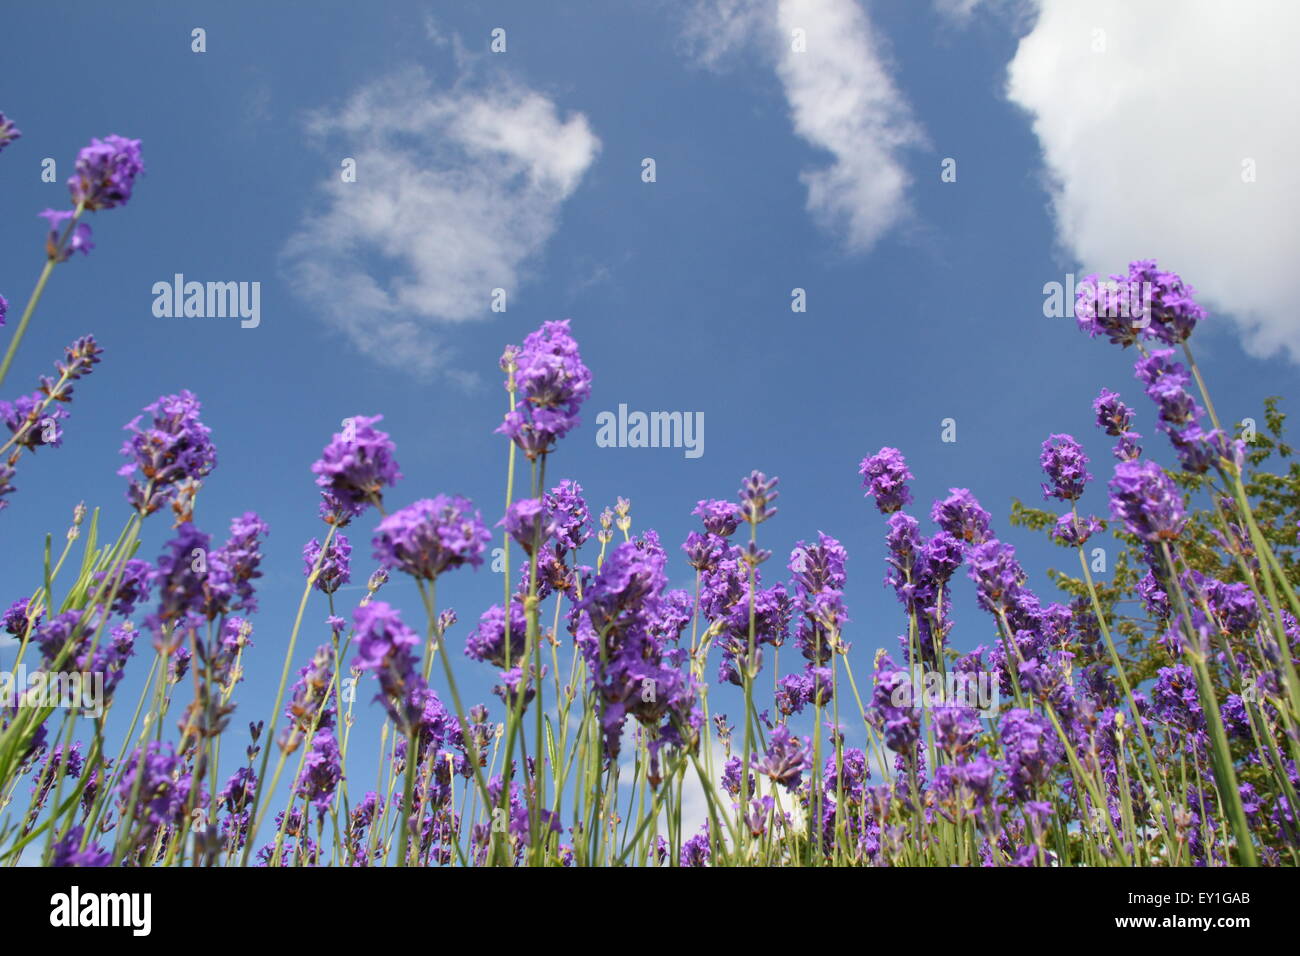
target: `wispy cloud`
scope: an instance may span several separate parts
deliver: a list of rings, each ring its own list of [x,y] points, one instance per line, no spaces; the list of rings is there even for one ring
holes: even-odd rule
[[[1300,183],[1292,169],[1300,148],[1300,129],[1294,121],[1294,92],[1300,85],[1300,65],[1287,39],[1300,33],[1300,5],[1284,1],[1240,0],[1230,5],[1208,0],[1148,0],[1144,2],[1039,0],[1037,22],[1021,42],[1009,69],[1008,97],[1028,112],[1043,152],[1059,242],[1089,270],[1120,271],[1130,259],[1154,257],[1194,285],[1205,302],[1231,314],[1240,325],[1247,348],[1258,354],[1285,352],[1300,361],[1300,277],[1292,261],[1300,240]],[[1243,180],[1252,162],[1256,181]]]
[[[551,99],[514,81],[502,80],[484,88],[463,80],[447,90],[436,89],[424,71],[413,68],[396,72],[355,92],[340,108],[314,113],[307,124],[310,133],[356,163],[356,182],[343,182],[340,166],[319,184],[312,208],[283,249],[283,264],[296,292],[361,351],[376,361],[426,376],[438,369],[454,375],[444,351],[447,325],[490,317],[492,289],[504,288],[513,301],[528,266],[557,228],[563,203],[572,195],[599,151],[600,143],[582,113],[563,115]]]
[[[807,208],[822,226],[839,235],[851,251],[866,252],[907,215],[907,188],[911,179],[901,155],[906,149],[922,144],[924,136],[890,74],[882,50],[882,44],[867,14],[855,0],[698,0],[687,19],[685,37],[698,62],[719,69],[741,51],[754,50],[772,63],[783,87],[795,133],[810,144],[830,154],[830,163],[806,170],[801,177],[807,189]]]

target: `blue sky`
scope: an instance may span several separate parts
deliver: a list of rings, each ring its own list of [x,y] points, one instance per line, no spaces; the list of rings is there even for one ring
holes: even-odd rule
[[[252,655],[235,723],[266,716],[302,583],[302,543],[321,534],[310,465],[346,415],[383,413],[406,478],[387,497],[393,507],[442,492],[469,495],[495,523],[505,494],[499,353],[546,319],[569,317],[595,381],[583,422],[551,459],[550,477],[578,479],[594,510],[629,497],[636,529],[655,527],[675,554],[698,498],[731,496],[751,468],[781,477],[780,516],[761,528],[774,575],[796,541],[827,531],[848,547],[854,669],[866,673],[875,647],[894,649],[905,618],[883,585],[883,521],[861,493],[857,462],[888,443],[910,461],[918,517],[951,486],[972,488],[1050,597],[1044,569],[1069,559],[1007,523],[1011,498],[1039,502],[1038,446],[1052,432],[1074,433],[1087,447],[1098,478],[1082,505],[1104,514],[1110,441],[1093,428],[1090,402],[1103,384],[1126,396],[1156,458],[1170,460],[1131,373],[1131,356],[1043,315],[1044,283],[1153,256],[1203,291],[1212,314],[1194,340],[1223,418],[1262,417],[1262,398],[1291,392],[1300,336],[1291,308],[1298,186],[1281,171],[1295,158],[1295,124],[1275,109],[1295,69],[1274,39],[1295,9],[1265,3],[1253,18],[1217,4],[1151,5],[1043,3],[716,0],[621,7],[599,3],[313,4],[310,16],[291,6],[134,4],[107,10],[5,9],[0,107],[25,133],[0,156],[0,291],[12,302],[6,342],[42,262],[42,208],[64,206],[73,157],[92,135],[141,138],[147,170],[129,206],[92,215],[96,249],[57,269],[8,382],[5,398],[30,389],[75,336],[94,332],[105,360],[77,389],[63,447],[24,458],[0,526],[0,601],[31,592],[45,533],[60,537],[78,500],[103,508],[106,533],[128,517],[118,467],[123,425],[156,396],[187,387],[199,395],[220,456],[195,518],[214,537],[250,508],[271,523]],[[179,272],[194,280],[261,282],[261,323],[154,317],[152,285]],[[595,415],[619,407],[704,413],[705,451],[597,448]],[[488,568],[440,583],[439,601],[459,611],[453,649],[502,588]],[[964,651],[992,635],[962,579],[953,642]],[[325,636],[323,600],[313,600],[295,668]],[[467,698],[486,699],[495,674],[458,658]],[[357,582],[370,572],[369,519],[351,529]],[[142,556],[156,557],[170,529],[161,515],[148,522]],[[397,584],[384,595],[420,624],[414,589]],[[57,160],[59,184],[40,182],[42,158]],[[340,182],[343,158],[358,159],[357,183]],[[489,52],[492,29],[506,30],[506,52]],[[807,312],[790,311],[792,289],[806,289]],[[941,420],[956,419],[957,442],[941,442]],[[940,181],[944,158],[957,160],[957,181]],[[206,53],[191,52],[193,28],[206,30]],[[791,50],[792,28],[806,30],[807,52]],[[507,290],[507,312],[490,311],[496,287]],[[642,182],[643,158],[656,160],[656,182]]]

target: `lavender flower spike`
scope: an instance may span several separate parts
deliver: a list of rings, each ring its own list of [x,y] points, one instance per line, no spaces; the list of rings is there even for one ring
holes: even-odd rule
[[[21,137],[22,133],[4,113],[0,111],[0,151],[13,142]]]
[[[74,204],[80,204],[87,210],[109,209],[127,203],[131,197],[135,178],[143,171],[139,140],[133,140],[111,134],[102,140],[96,138],[79,152],[73,176],[67,182]]]
[[[345,420],[343,431],[335,434],[311,469],[317,475],[316,484],[322,489],[321,516],[328,524],[343,525],[359,515],[369,506],[381,500],[382,488],[391,486],[402,477],[394,457],[395,447],[388,434],[373,427],[383,416],[356,416]]]
[[[1169,476],[1154,462],[1124,461],[1116,466],[1115,473],[1109,485],[1112,515],[1118,520],[1122,520],[1129,532],[1147,542],[1167,541],[1177,537],[1182,530],[1187,518],[1181,492]]]
[[[897,511],[914,500],[905,481],[914,477],[908,468],[902,454],[898,449],[886,446],[881,448],[875,455],[862,459],[858,473],[863,476],[863,486],[867,491],[867,495],[875,498],[880,513],[887,515]]]
[[[1064,434],[1052,434],[1042,445],[1040,463],[1050,482],[1042,485],[1044,497],[1070,501],[1078,500],[1082,495],[1087,482],[1093,477],[1086,469],[1089,460],[1080,445],[1071,436]]]
[[[421,499],[385,518],[378,527],[373,541],[375,558],[388,568],[402,570],[417,578],[432,580],[444,571],[468,564],[476,567],[482,564],[482,554],[491,536],[477,511],[469,500],[459,496],[440,495],[433,499]]]
[[[141,515],[149,515],[176,497],[179,485],[185,482],[196,482],[207,476],[216,465],[216,451],[209,438],[210,430],[199,418],[201,404],[191,392],[184,390],[178,394],[163,396],[144,409],[152,417],[149,427],[140,429],[141,415],[124,426],[131,433],[120,453],[131,461],[119,469],[118,475],[132,478],[126,497]]]

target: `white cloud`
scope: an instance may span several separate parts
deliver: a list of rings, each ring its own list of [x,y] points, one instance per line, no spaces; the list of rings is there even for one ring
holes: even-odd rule
[[[1300,149],[1300,129],[1294,121],[1296,88],[1300,88],[1300,66],[1289,40],[1300,33],[1300,3],[1258,0],[1149,0],[1145,2],[1038,0],[1039,17],[1009,64],[1008,97],[1030,113],[1050,178],[1051,199],[1061,245],[1090,271],[1118,272],[1132,259],[1153,257],[1195,286],[1204,305],[1230,313],[1241,327],[1248,350],[1261,355],[1283,351],[1300,361],[1300,274],[1292,263],[1300,242],[1300,183],[1293,166]],[[1244,160],[1256,163],[1257,182],[1242,182]]]
[[[841,235],[850,251],[866,252],[907,213],[906,191],[910,178],[899,155],[905,148],[921,144],[924,137],[889,74],[871,21],[855,0],[700,0],[692,9],[686,27],[686,37],[700,63],[716,68],[744,49],[754,49],[773,62],[788,102],[794,131],[808,143],[830,154],[830,164],[805,171],[801,177],[808,191],[807,207],[819,223]],[[806,50],[796,50],[796,30],[803,31]]]
[[[344,332],[361,351],[377,361],[425,375],[446,364],[439,331],[449,324],[489,318],[491,290],[503,287],[513,302],[529,265],[555,231],[564,201],[575,191],[601,145],[581,112],[562,116],[554,102],[538,92],[505,81],[486,89],[462,85],[436,91],[423,71],[411,68],[359,89],[340,109],[314,114],[308,130],[356,161],[356,182],[343,182],[338,168],[320,183],[312,208],[284,248],[284,266],[294,288],[327,322]]]

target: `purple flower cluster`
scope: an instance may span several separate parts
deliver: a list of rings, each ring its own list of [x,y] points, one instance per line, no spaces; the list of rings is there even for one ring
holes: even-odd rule
[[[526,642],[526,623],[521,601],[511,601],[508,628],[506,626],[506,611],[498,604],[482,614],[478,625],[466,640],[466,654],[474,660],[491,663],[501,669],[510,668],[524,656]]]
[[[332,594],[350,581],[350,565],[351,545],[346,535],[339,532],[330,540],[323,556],[321,543],[314,537],[303,548],[304,574],[310,576],[315,570],[317,575],[314,582],[314,587],[326,595]]]
[[[805,658],[809,661],[809,679],[813,668],[826,663],[836,650],[847,651],[847,646],[840,639],[840,633],[848,618],[843,596],[846,581],[845,564],[848,553],[837,540],[820,532],[817,543],[812,545],[800,541],[793,550],[789,564],[794,588],[795,609],[800,613],[796,642]]]
[[[547,545],[556,533],[557,527],[544,501],[538,497],[519,500],[511,504],[504,517],[498,526],[504,526],[507,532],[524,549],[525,553],[531,557],[534,553]]]
[[[1154,260],[1139,260],[1130,263],[1126,275],[1112,275],[1109,282],[1101,280],[1096,274],[1089,275],[1077,286],[1075,314],[1079,327],[1093,337],[1106,335],[1112,343],[1129,346],[1143,339],[1174,345],[1184,343],[1206,313],[1194,300],[1194,290],[1175,273],[1159,270]]]
[[[141,515],[146,516],[177,499],[186,485],[199,482],[209,474],[216,465],[216,451],[209,437],[211,431],[199,418],[201,405],[196,396],[185,389],[178,394],[162,396],[143,410],[151,419],[146,427],[141,428],[142,415],[135,418],[124,427],[130,434],[120,453],[130,461],[118,470],[119,476],[131,478],[127,499]]]
[[[517,391],[516,404],[496,431],[513,440],[531,461],[550,453],[557,441],[580,423],[579,409],[590,393],[592,377],[588,368],[584,365],[566,320],[548,321],[526,337],[522,348],[509,347],[502,364],[513,371],[513,383]]]
[[[321,495],[320,515],[328,524],[345,525],[371,505],[381,502],[383,487],[394,485],[401,477],[395,457],[395,446],[387,434],[374,427],[384,416],[356,416],[345,420],[343,432],[336,433],[312,467]]]
[[[882,514],[889,515],[910,503],[913,499],[906,482],[913,478],[900,451],[891,447],[883,447],[874,455],[863,459],[858,472],[863,476],[863,486],[867,491],[867,495],[875,498],[877,507]]]
[[[1072,436],[1064,434],[1052,434],[1042,445],[1040,464],[1050,481],[1042,486],[1044,498],[1055,498],[1066,501],[1077,501],[1082,495],[1086,485],[1093,477],[1086,469],[1089,460],[1080,445]]]
[[[1136,443],[1142,436],[1131,429],[1133,418],[1133,412],[1121,399],[1118,393],[1103,388],[1092,404],[1098,427],[1102,428],[1106,434],[1120,439],[1114,449],[1114,456],[1121,461],[1136,459],[1141,453],[1141,447]]]
[[[296,794],[309,803],[322,815],[328,810],[337,787],[343,776],[339,746],[330,730],[320,730],[314,737],[311,749],[306,755],[295,789]]]
[[[1186,522],[1186,513],[1182,494],[1170,477],[1154,462],[1127,461],[1119,463],[1109,484],[1111,512],[1115,519],[1123,522],[1128,532],[1149,543],[1172,540],[1180,534]]]
[[[947,584],[963,560],[964,553],[971,546],[949,528],[973,540],[987,536],[987,515],[968,491],[953,489],[950,498],[933,503],[932,516],[942,528],[927,540],[922,538],[917,520],[902,510],[891,514],[887,521],[886,541],[888,552],[885,584],[891,587],[916,625],[915,647],[909,634],[899,640],[910,661],[936,664],[945,651],[949,629]]]
[[[127,203],[131,197],[135,179],[143,170],[139,140],[132,140],[116,135],[109,135],[102,140],[95,138],[78,153],[73,176],[67,181],[73,204],[90,211],[113,208]]]
[[[24,449],[34,451],[42,446],[57,447],[61,445],[63,435],[61,422],[69,416],[64,406],[71,402],[74,389],[72,383],[91,373],[94,365],[99,363],[102,352],[91,335],[76,340],[65,349],[65,360],[55,362],[57,378],[41,375],[39,389],[12,402],[0,399],[0,423],[6,427],[12,437],[0,445],[0,456],[5,448],[12,447],[13,451],[0,459],[0,512],[9,504],[3,497],[17,490],[12,483],[16,465]]]
[[[422,499],[386,517],[379,525],[373,540],[374,557],[390,570],[401,570],[418,579],[433,580],[444,572],[467,564],[476,567],[482,564],[482,554],[491,537],[479,514],[468,499],[458,496],[440,495],[433,499]]]
[[[702,717],[696,706],[696,684],[689,671],[673,664],[680,658],[672,649],[687,621],[680,596],[666,591],[666,554],[651,531],[641,539],[622,543],[607,556],[578,605],[578,643],[587,663],[594,690],[598,695],[606,751],[612,758],[619,753],[623,723],[632,715],[651,736],[650,747],[653,760],[664,745],[682,746],[697,733]]]

